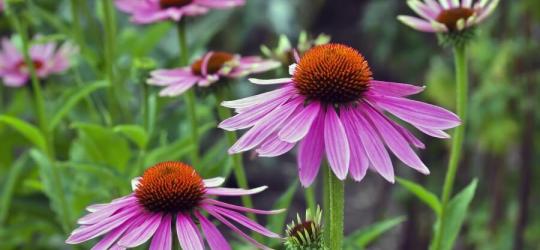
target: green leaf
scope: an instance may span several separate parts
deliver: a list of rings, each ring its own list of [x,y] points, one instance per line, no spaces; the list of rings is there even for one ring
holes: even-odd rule
[[[54,130],[60,122],[73,108],[79,101],[91,94],[95,91],[99,89],[107,87],[107,83],[103,81],[99,81],[89,85],[76,89],[72,95],[68,95],[68,99],[61,102],[61,107],[56,113],[51,120],[49,126],[50,131]]]
[[[46,146],[46,142],[45,138],[39,129],[33,125],[15,117],[8,116],[4,115],[0,115],[0,123],[4,123],[4,124],[8,125],[17,131],[35,145],[36,147],[45,152],[47,147]]]
[[[474,196],[477,187],[478,181],[476,178],[470,184],[453,198],[449,201],[446,222],[443,235],[441,235],[441,250],[451,250],[459,234],[461,228],[466,217],[468,208]],[[438,220],[437,224],[441,222]]]
[[[295,181],[287,190],[287,191],[280,196],[278,200],[274,203],[273,208],[274,210],[281,209],[285,209],[289,208],[298,187],[298,181]],[[284,212],[279,214],[273,215],[268,218],[268,227],[271,231],[276,232],[283,232],[286,222],[287,213]]]
[[[144,128],[138,125],[119,125],[113,128],[114,131],[123,135],[132,141],[141,149],[146,149],[149,139],[148,135]]]
[[[386,232],[405,221],[407,219],[403,216],[389,219],[375,223],[366,228],[358,230],[349,236],[345,241],[345,249],[364,249],[373,242]]]
[[[5,182],[2,188],[0,195],[0,226],[3,226],[7,215],[10,208],[11,200],[13,196],[14,189],[18,182],[20,174],[25,166],[25,164],[28,158],[28,154],[24,154],[10,167],[9,172],[5,179]]]
[[[406,180],[401,178],[397,178],[395,179],[399,182],[398,183],[411,192],[418,198],[431,208],[434,210],[437,215],[440,215],[442,206],[441,203],[436,195],[427,190],[423,187],[411,181]]]
[[[126,168],[127,164],[130,159],[132,154],[127,140],[110,129],[94,124],[80,123],[76,123],[71,126],[78,130],[78,138],[73,144],[70,154],[73,161],[82,162],[86,161],[113,167],[121,172]]]

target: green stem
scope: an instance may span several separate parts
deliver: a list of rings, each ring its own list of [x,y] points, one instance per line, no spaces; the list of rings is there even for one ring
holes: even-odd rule
[[[233,154],[228,156],[230,156],[233,163],[233,170],[237,181],[240,188],[247,189],[249,188],[248,180],[247,180],[243,163],[242,158],[242,154]],[[224,120],[231,117],[231,113],[230,109],[224,107],[219,104],[230,96],[229,95],[228,90],[224,87],[216,92],[216,107],[218,114],[220,120]],[[229,146],[232,146],[237,140],[237,134],[233,131],[225,132],[226,138]],[[245,207],[253,208],[253,204],[252,200],[250,196],[242,196],[242,202]],[[252,214],[247,214],[252,220],[256,221],[256,217]]]
[[[73,36],[79,47],[84,48],[83,44],[84,40],[83,35],[81,31],[81,21],[80,16],[81,18],[80,7],[80,0],[71,0],[71,6],[72,28]]]
[[[196,111],[196,99],[194,89],[190,89],[184,93],[185,102],[189,121],[190,121],[191,131],[191,142],[194,147],[193,151],[191,153],[192,164],[196,169],[200,168],[199,163],[199,146],[198,121]],[[187,66],[189,62],[189,55],[186,36],[186,27],[185,18],[182,18],[177,24],[178,35],[178,39],[180,51],[180,66]]]
[[[455,46],[454,51],[455,67],[457,91],[457,115],[462,119],[462,124],[458,127],[454,131],[450,158],[443,188],[442,199],[442,207],[438,227],[435,233],[435,237],[431,249],[438,250],[442,249],[442,239],[445,232],[444,232],[447,222],[447,213],[449,202],[452,196],[453,189],[455,178],[461,157],[466,123],[467,113],[468,81],[468,69],[466,55],[466,46]]]
[[[343,223],[344,217],[344,182],[338,179],[327,164],[323,166],[324,172],[324,219],[325,217],[324,226],[324,240],[325,244],[328,249],[334,249],[338,250],[342,248],[344,225]]]
[[[45,101],[39,79],[36,72],[35,66],[29,52],[30,50],[30,44],[26,24],[21,20],[18,19],[24,15],[14,13],[10,8],[9,2],[5,2],[6,8],[6,14],[15,31],[21,36],[22,50],[25,63],[30,73],[35,112],[38,119],[38,125],[46,141],[46,146],[45,153],[49,159],[52,165],[52,172],[54,180],[55,190],[59,193],[57,194],[60,204],[60,214],[58,215],[63,229],[66,233],[69,231],[70,219],[70,212],[61,181],[61,176],[55,165],[55,157],[53,136],[52,131],[49,131],[45,106]]]
[[[314,183],[309,187],[305,188],[304,191],[307,208],[313,213],[315,213],[317,204],[316,206],[315,187],[315,183]]]
[[[121,110],[120,105],[116,97],[117,93],[117,83],[115,77],[115,43],[116,29],[114,13],[114,9],[111,0],[103,0],[102,4],[104,16],[104,24],[105,37],[104,42],[105,64],[105,68],[107,79],[109,83],[108,91],[107,95],[110,114],[113,120],[116,121],[118,115],[122,113]]]

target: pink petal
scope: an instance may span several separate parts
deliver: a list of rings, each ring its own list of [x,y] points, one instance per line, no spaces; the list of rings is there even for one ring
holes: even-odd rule
[[[406,139],[402,136],[398,130],[396,130],[390,121],[380,113],[371,107],[367,104],[362,104],[361,107],[365,114],[368,119],[370,119],[375,126],[374,127],[379,131],[379,135],[383,138],[386,144],[395,155],[403,162],[409,166],[419,171],[424,174],[429,174],[429,170],[416,154],[411,148],[408,143]]]
[[[197,250],[204,250],[204,245],[201,236],[197,227],[189,216],[181,213],[181,212],[177,214],[176,227],[177,235],[182,249]]]
[[[285,211],[284,209],[276,210],[272,210],[268,211],[264,210],[260,210],[239,206],[238,206],[222,202],[217,200],[211,199],[206,199],[202,201],[207,204],[214,205],[220,207],[231,209],[243,212],[247,212],[251,213],[268,215],[281,213]]]
[[[319,115],[313,123],[308,133],[304,139],[300,142],[299,149],[298,157],[299,177],[301,182],[304,187],[308,187],[315,179],[319,171],[323,155],[324,149],[324,113],[321,111]]]
[[[225,217],[230,219],[262,235],[273,238],[279,238],[279,235],[272,232],[267,229],[261,225],[253,221],[239,213],[234,211],[223,208],[218,207],[214,207],[214,211]]]
[[[406,25],[409,26],[414,29],[425,32],[436,32],[431,23],[421,19],[414,17],[402,15],[400,15],[397,19]]]
[[[283,125],[283,129],[279,131],[278,135],[281,140],[291,143],[297,142],[306,136],[313,122],[318,115],[320,110],[321,106],[319,102],[313,102],[302,109],[301,112],[294,116],[287,122]]]
[[[348,172],[350,161],[350,147],[344,127],[333,107],[328,107],[325,118],[324,131],[324,143],[326,151],[326,155],[330,166],[338,179],[343,180],[346,178]]]
[[[286,86],[272,91],[257,95],[252,96],[245,98],[232,101],[225,101],[221,103],[222,106],[236,109],[249,107],[258,104],[263,103],[269,100],[290,94],[295,89],[291,84]]]
[[[204,186],[207,188],[216,187],[220,186],[225,182],[225,178],[221,177],[215,177],[217,178],[205,179],[203,180]]]
[[[138,225],[134,225],[134,228],[130,228],[128,232],[116,243],[120,246],[128,248],[133,248],[138,246],[144,243],[150,239],[156,231],[160,225],[161,220],[162,216],[158,212],[158,214],[149,215]]]
[[[129,221],[116,228],[103,237],[98,243],[91,248],[91,250],[106,250],[110,248],[124,233],[127,229],[133,225],[133,224],[139,220],[135,221]]]
[[[208,188],[206,189],[206,193],[207,195],[228,196],[239,196],[256,194],[261,192],[267,189],[269,187],[265,186],[262,186],[257,188],[251,189],[228,188]]]
[[[365,176],[369,167],[369,160],[367,155],[361,142],[361,138],[360,138],[359,134],[364,132],[357,130],[356,126],[352,125],[356,122],[355,118],[351,117],[351,111],[344,111],[345,112],[341,112],[341,116],[346,133],[349,140],[351,152],[350,172],[352,177],[355,181],[361,181]]]
[[[97,223],[115,213],[116,211],[126,207],[126,206],[130,206],[134,204],[135,201],[136,203],[136,198],[132,196],[129,196],[128,199],[124,199],[119,201],[110,203],[105,205],[99,209],[99,211],[94,212],[84,216],[80,218],[77,222],[79,224],[93,224]]]
[[[445,132],[441,130],[436,129],[426,128],[419,126],[415,126],[417,129],[426,134],[430,136],[443,139],[447,139],[450,138],[450,135]]]
[[[152,250],[171,250],[172,248],[171,226],[172,216],[169,214],[164,214],[161,222],[153,238],[149,249]]]
[[[265,85],[280,84],[291,83],[293,79],[289,78],[283,78],[266,80],[253,78],[247,79],[252,83],[260,85]]]
[[[195,215],[197,219],[198,219],[206,239],[211,250],[230,250],[231,248],[228,242],[213,223],[211,222],[198,211],[195,211]]]
[[[275,135],[270,136],[266,139],[265,140],[256,151],[259,157],[275,157],[286,153],[290,151],[295,145],[294,143],[290,143],[280,140],[276,133]]]
[[[372,91],[378,94],[385,95],[400,97],[408,96],[417,94],[423,91],[425,88],[423,85],[422,87],[408,84],[389,82],[379,81],[372,80],[374,81],[370,81],[370,87],[369,91],[372,92]]]

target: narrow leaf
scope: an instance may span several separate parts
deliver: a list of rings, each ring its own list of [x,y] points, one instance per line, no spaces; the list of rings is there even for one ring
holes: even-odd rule
[[[375,223],[366,228],[359,230],[355,232],[345,240],[346,249],[364,249],[372,243],[382,235],[406,220],[406,218],[402,216],[390,219],[389,219]]]
[[[401,178],[396,178],[396,179],[400,185],[401,185],[412,193],[418,198],[431,208],[434,210],[437,215],[440,215],[442,206],[441,203],[436,195],[425,189],[425,188],[418,184]]]
[[[27,154],[24,154],[11,166],[5,180],[5,184],[2,186],[2,190],[0,194],[0,226],[3,226],[11,204],[11,200],[13,196],[14,189],[18,182],[20,174],[25,166],[28,156]]]
[[[133,142],[141,149],[145,149],[149,140],[148,135],[144,128],[140,126],[136,125],[119,125],[115,127],[114,126],[114,131],[123,135]]]
[[[46,150],[46,142],[44,137],[40,130],[33,125],[22,120],[18,118],[5,115],[0,115],[0,123],[3,123],[11,127],[17,131],[36,146],[36,147],[45,152]]]

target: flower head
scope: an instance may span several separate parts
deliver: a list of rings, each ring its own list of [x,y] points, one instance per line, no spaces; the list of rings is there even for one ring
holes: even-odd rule
[[[424,88],[411,85],[373,80],[370,68],[364,57],[356,50],[342,44],[328,44],[315,47],[305,53],[298,63],[290,66],[291,78],[269,80],[249,79],[255,84],[284,84],[281,88],[270,92],[234,101],[222,102],[223,106],[236,109],[236,115],[220,123],[220,127],[226,130],[236,130],[250,128],[229,150],[230,154],[255,149],[259,156],[272,157],[287,153],[299,142],[298,159],[299,176],[303,186],[309,186],[316,177],[322,161],[325,155],[335,175],[341,180],[345,179],[350,170],[353,179],[359,181],[363,179],[368,168],[375,170],[390,182],[394,182],[394,171],[387,147],[405,164],[425,174],[430,172],[411,147],[424,148],[423,143],[403,126],[391,120],[384,112],[385,111],[405,121],[428,135],[443,138],[450,137],[443,131],[460,125],[460,119],[454,114],[440,107],[417,101],[410,100],[406,97],[422,92]]]
[[[408,4],[421,18],[401,15],[397,18],[405,24],[417,30],[427,32],[458,32],[476,25],[480,23],[494,11],[500,0],[439,0],[438,2],[435,0],[408,0]]]
[[[308,209],[306,212],[304,221],[301,219],[299,214],[297,214],[297,221],[293,221],[287,225],[286,234],[287,235],[285,243],[287,250],[312,250],[316,249],[323,250],[328,249],[324,246],[323,237],[323,226],[321,222],[322,212],[318,206],[315,212]]]
[[[115,0],[116,5],[119,9],[132,15],[131,19],[133,23],[144,24],[157,22],[165,20],[171,20],[178,21],[185,16],[193,16],[205,14],[211,9],[222,9],[245,5],[245,0]]]
[[[148,81],[149,85],[166,86],[160,93],[161,96],[175,96],[180,95],[190,88],[195,85],[202,87],[206,87],[210,86],[214,83],[223,78],[239,78],[251,74],[264,72],[280,66],[278,62],[270,60],[264,60],[255,56],[243,57],[225,52],[212,51],[207,53],[201,58],[197,60],[190,66],[182,68],[170,70],[156,70],[151,73],[151,77]]]
[[[248,212],[258,214],[274,214],[282,211],[266,211],[242,207],[214,200],[213,196],[239,196],[255,194],[263,191],[267,187],[261,187],[249,190],[218,187],[224,182],[224,178],[202,179],[192,167],[179,162],[162,162],[146,170],[143,176],[135,179],[133,183],[134,193],[112,201],[111,203],[92,205],[86,209],[91,213],[77,220],[81,225],[78,229],[74,230],[66,242],[70,244],[78,244],[98,237],[104,236],[92,249],[120,249],[136,247],[143,244],[152,238],[150,249],[163,250],[172,249],[172,240],[171,231],[175,226],[181,249],[204,249],[203,235],[210,249],[231,249],[225,238],[203,212],[208,213],[236,233],[257,247],[263,249],[268,249],[250,237],[231,222],[234,222],[265,236],[275,238],[279,236],[241,214],[241,212]]]
[[[37,74],[40,79],[43,79],[52,74],[62,73],[69,68],[69,57],[78,51],[71,43],[65,43],[57,48],[55,43],[49,42],[49,43],[33,45],[30,49],[29,54]],[[25,85],[30,78],[30,72],[23,55],[9,39],[5,38],[2,41],[2,46],[0,52],[0,77],[2,77],[5,85],[12,87],[19,87]]]

